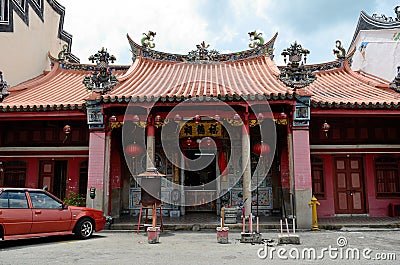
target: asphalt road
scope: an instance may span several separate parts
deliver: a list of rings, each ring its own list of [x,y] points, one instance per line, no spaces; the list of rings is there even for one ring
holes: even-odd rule
[[[71,236],[29,239],[0,242],[0,264],[127,264],[238,264],[242,265],[251,264],[371,264],[399,264],[400,256],[400,230],[363,230],[355,231],[322,231],[314,232],[308,231],[299,233],[301,245],[277,245],[278,235],[276,231],[267,231],[262,234],[264,239],[271,239],[275,241],[268,245],[262,244],[240,243],[240,232],[234,231],[229,233],[229,244],[217,244],[216,233],[211,231],[203,232],[165,232],[161,234],[158,244],[149,244],[144,233],[105,231],[98,233],[92,238],[88,240],[77,240]]]

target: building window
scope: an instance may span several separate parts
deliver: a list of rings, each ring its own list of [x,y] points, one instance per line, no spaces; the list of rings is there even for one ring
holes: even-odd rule
[[[5,164],[4,173],[4,181],[3,185],[6,187],[25,187],[26,175],[26,163],[21,161],[10,161]]]
[[[378,197],[400,197],[399,177],[398,170],[399,170],[398,161],[396,158],[388,157],[381,157],[376,159],[375,163],[376,175],[376,189]]]
[[[313,157],[311,159],[312,183],[312,189],[313,195],[315,195],[318,199],[325,198],[324,174],[323,160],[321,158]]]

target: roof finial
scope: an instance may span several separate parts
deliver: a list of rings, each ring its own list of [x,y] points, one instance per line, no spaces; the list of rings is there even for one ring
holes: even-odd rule
[[[116,59],[115,55],[110,55],[104,47],[95,54],[90,56],[89,59],[92,63],[96,62],[97,66],[95,71],[92,72],[92,76],[85,76],[83,82],[86,88],[95,92],[103,94],[107,92],[112,90],[112,88],[119,82],[116,78],[112,73],[111,69],[109,66],[109,62],[113,63]]]
[[[249,32],[248,34],[250,38],[250,41],[252,41],[249,45],[250,48],[254,48],[262,46],[264,43],[264,39],[261,37],[262,33],[257,33],[257,31],[251,31],[253,32]]]
[[[218,61],[219,59],[219,52],[213,49],[212,50],[208,50],[208,49],[210,45],[205,43],[205,41],[203,41],[203,42],[197,45],[196,46],[197,50],[193,50],[188,53],[188,60],[192,62],[195,61],[205,62],[209,62]]]
[[[346,56],[346,52],[342,45],[341,41],[339,40],[337,40],[336,43],[336,48],[338,49],[333,49],[333,53],[337,56],[337,59],[342,60],[344,60]]]
[[[156,34],[156,32],[150,31],[147,32],[149,33],[143,33],[144,37],[141,39],[141,43],[143,47],[148,48],[154,49],[153,48],[155,47],[154,38]]]
[[[397,17],[396,16],[396,21],[400,21],[400,6],[396,6],[394,9],[395,12]]]
[[[4,98],[8,96],[10,93],[7,89],[9,86],[6,81],[3,80],[3,74],[0,70],[0,102],[2,102]]]
[[[394,79],[389,85],[389,87],[397,92],[400,92],[400,66],[398,66],[397,69],[397,75]]]
[[[62,46],[62,50],[58,53],[58,59],[59,61],[63,61],[67,59],[67,55],[69,54],[68,49],[68,44],[65,44]]]
[[[309,50],[302,48],[303,47],[295,42],[288,48],[283,50],[282,55],[284,59],[285,64],[288,56],[289,60],[286,67],[282,69],[280,76],[279,74],[279,79],[288,86],[293,88],[295,90],[307,86],[317,79],[316,78],[315,75],[308,69],[303,65],[306,63],[306,56],[310,53]]]

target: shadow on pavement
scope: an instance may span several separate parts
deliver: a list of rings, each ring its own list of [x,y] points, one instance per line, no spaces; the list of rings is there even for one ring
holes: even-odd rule
[[[58,236],[40,237],[26,239],[4,240],[0,241],[0,251],[4,249],[15,248],[20,248],[45,244],[60,243],[65,243],[69,242],[78,241],[74,235],[66,235],[62,236]],[[104,238],[106,236],[95,234],[97,235],[93,235],[90,239],[83,240],[86,241],[95,240],[100,238]]]

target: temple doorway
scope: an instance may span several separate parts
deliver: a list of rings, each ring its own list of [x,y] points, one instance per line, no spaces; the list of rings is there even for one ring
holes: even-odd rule
[[[187,206],[185,210],[189,212],[206,211],[216,211],[216,204],[215,200],[210,202],[213,197],[217,191],[216,175],[217,177],[216,158],[213,153],[202,153],[197,149],[191,149],[189,150],[185,150],[185,154],[188,159],[191,160],[197,159],[201,156],[214,156],[210,157],[211,161],[207,166],[198,170],[193,171],[189,170],[185,170],[185,176],[184,180],[185,190],[185,198]],[[200,205],[194,205],[200,202]]]

